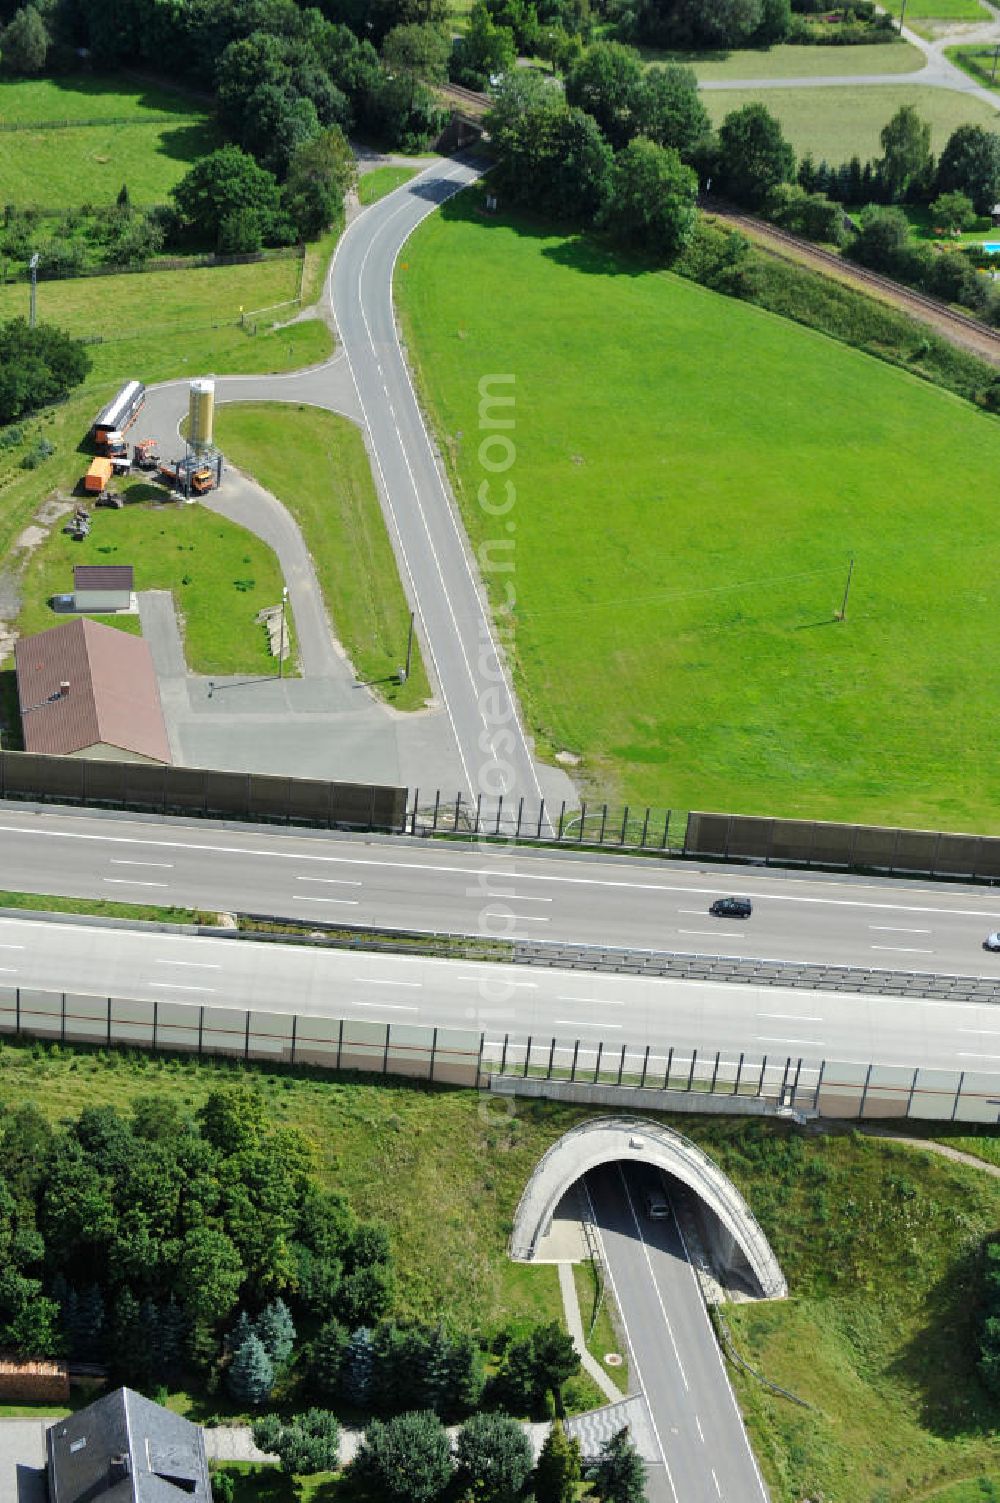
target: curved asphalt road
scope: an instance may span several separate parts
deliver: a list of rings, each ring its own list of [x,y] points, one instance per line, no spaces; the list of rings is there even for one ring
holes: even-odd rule
[[[356,218],[340,241],[330,273],[330,294],[336,322],[366,428],[384,506],[411,600],[416,602],[424,642],[460,752],[466,787],[489,807],[496,797],[521,798],[537,808],[542,791],[506,670],[466,544],[428,435],[397,335],[392,302],[392,278],[397,257],[408,236],[431,211],[480,176],[480,167],[457,158],[439,162]]]

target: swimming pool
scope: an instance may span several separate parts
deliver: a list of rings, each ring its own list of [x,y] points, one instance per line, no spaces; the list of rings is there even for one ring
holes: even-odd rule
[[[1000,241],[996,242],[983,242],[982,247],[983,251],[991,255],[1000,254]]]

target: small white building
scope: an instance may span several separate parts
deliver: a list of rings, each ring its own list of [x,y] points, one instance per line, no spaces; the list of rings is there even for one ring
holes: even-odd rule
[[[74,590],[72,600],[72,609],[78,612],[102,614],[131,610],[134,606],[133,591],[133,565],[109,565],[87,566],[74,566]]]

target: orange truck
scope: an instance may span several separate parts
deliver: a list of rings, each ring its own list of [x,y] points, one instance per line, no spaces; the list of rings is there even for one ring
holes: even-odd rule
[[[111,459],[103,457],[98,457],[93,459],[83,481],[83,487],[86,492],[102,495],[112,477],[113,471],[113,465]]]

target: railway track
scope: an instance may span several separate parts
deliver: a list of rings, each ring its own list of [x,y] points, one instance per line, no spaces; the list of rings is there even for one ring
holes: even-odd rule
[[[1000,366],[1000,332],[932,297],[909,288],[887,277],[857,265],[766,222],[717,205],[713,205],[705,211],[721,221],[744,229],[750,238],[781,257],[784,248],[784,259],[813,266],[834,275],[842,282],[871,290],[890,303],[933,327],[953,342]]]

